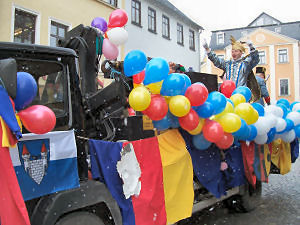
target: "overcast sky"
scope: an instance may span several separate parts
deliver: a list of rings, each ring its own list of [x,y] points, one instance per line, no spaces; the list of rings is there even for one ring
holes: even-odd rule
[[[191,18],[206,30],[208,31],[226,29],[232,28],[245,27],[264,11],[266,13],[282,22],[287,22],[300,21],[300,0],[168,0],[172,3],[179,9]]]

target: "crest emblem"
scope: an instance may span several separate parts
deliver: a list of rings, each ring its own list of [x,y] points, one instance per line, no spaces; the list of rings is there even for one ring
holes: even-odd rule
[[[50,156],[50,148],[49,139],[38,139],[36,140],[22,141],[18,143],[18,147],[20,160],[23,167],[26,173],[38,184],[40,184],[46,174],[48,166],[48,164]]]

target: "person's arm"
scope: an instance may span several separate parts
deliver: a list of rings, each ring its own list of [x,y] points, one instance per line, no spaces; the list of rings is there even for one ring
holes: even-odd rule
[[[226,68],[226,65],[225,60],[221,59],[212,51],[211,50],[208,45],[206,41],[204,39],[204,43],[203,46],[207,54],[209,59],[212,61],[215,66],[223,70],[227,69]]]
[[[250,52],[250,53],[246,58],[244,61],[248,64],[247,68],[248,72],[254,68],[259,62],[259,56],[258,52],[253,45],[254,44],[250,41],[247,42]]]

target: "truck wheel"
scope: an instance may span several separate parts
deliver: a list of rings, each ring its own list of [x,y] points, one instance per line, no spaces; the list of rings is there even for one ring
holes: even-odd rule
[[[73,212],[61,218],[55,225],[87,225],[85,224],[92,225],[105,225],[101,219],[96,215],[92,213],[86,212]]]
[[[262,189],[262,183],[259,181],[257,181],[256,186],[254,189],[251,185],[247,185],[245,189],[246,189],[245,192],[241,195],[237,195],[230,197],[231,198],[225,200],[225,204],[229,209],[232,212],[244,213],[249,212],[255,209],[259,203],[260,199],[261,199]]]

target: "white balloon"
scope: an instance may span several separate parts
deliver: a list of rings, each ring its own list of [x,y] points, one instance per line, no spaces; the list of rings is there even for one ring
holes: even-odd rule
[[[255,139],[254,140],[255,143],[258,144],[265,144],[267,142],[268,138],[267,134],[262,134],[264,135],[257,135]]]
[[[271,127],[266,125],[267,124],[268,124],[266,117],[262,117],[264,116],[260,117],[259,117],[256,123],[254,123],[254,125],[257,129],[257,135],[262,135],[267,134]]]
[[[108,39],[114,44],[118,46],[119,45],[121,45],[127,42],[128,38],[128,33],[124,28],[120,27],[115,27],[108,31],[107,32]]]
[[[286,121],[282,118],[279,118],[278,116],[277,121],[275,128],[276,128],[276,132],[280,132],[284,130],[285,129],[287,124],[286,125]]]
[[[293,106],[292,111],[296,111],[300,110],[300,103],[297,103]]]
[[[296,126],[300,124],[300,113],[296,111],[293,111],[289,113],[288,114],[286,117],[288,119],[292,120],[294,122],[294,126]]]
[[[292,142],[296,137],[295,132],[293,129],[289,131],[282,134],[281,135],[282,140],[285,142],[289,143]]]
[[[279,107],[275,105],[269,105],[265,107],[265,116],[267,116],[271,114],[277,117],[283,117],[283,113],[284,114],[282,109]]]
[[[265,122],[266,122],[265,126],[268,126],[269,130],[270,129],[276,126],[277,122],[277,118],[282,118],[280,117],[276,117],[275,115],[271,114],[265,117]]]

